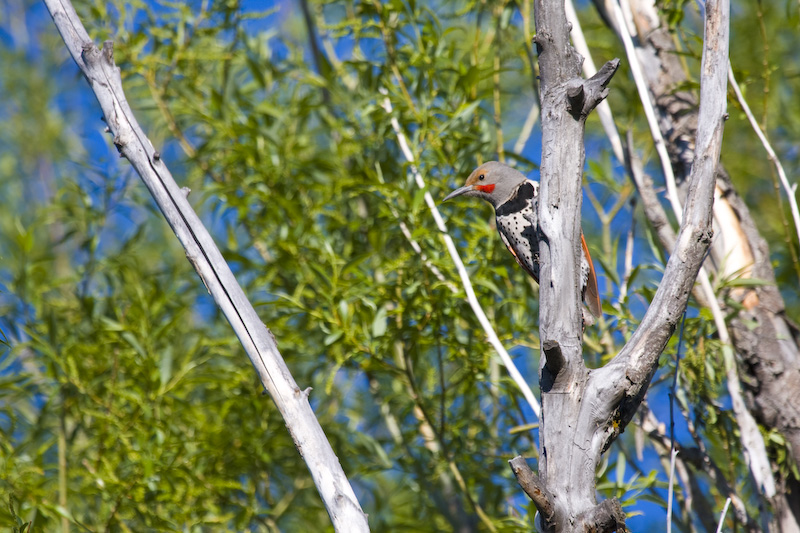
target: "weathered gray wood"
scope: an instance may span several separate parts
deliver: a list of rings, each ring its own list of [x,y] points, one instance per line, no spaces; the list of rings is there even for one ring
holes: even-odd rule
[[[101,51],[95,46],[68,0],[44,0],[70,53],[94,91],[117,149],[135,168],[186,251],[187,257],[233,328],[260,378],[284,419],[297,448],[307,465],[336,530],[341,532],[368,531],[367,519],[360,506],[338,460],[308,402],[309,389],[301,390],[291,375],[277,348],[275,338],[259,318],[212,239],[167,168],[137,122],[125,98],[118,67],[114,64],[112,43],[106,40]]]
[[[541,480],[531,469],[525,460],[522,456],[517,456],[509,462],[519,484],[534,503],[542,516],[542,520],[546,527],[551,526],[555,513],[555,507],[553,495],[547,489]]]
[[[677,239],[677,245],[651,307],[629,343],[607,366],[591,372],[583,365],[577,269],[580,243],[581,181],[584,158],[583,138],[585,117],[605,95],[605,87],[617,66],[609,62],[593,80],[585,81],[579,77],[581,58],[569,44],[563,0],[536,0],[535,5],[538,50],[542,85],[542,127],[543,131],[539,212],[540,228],[540,312],[542,416],[540,428],[539,481],[543,492],[553,497],[540,505],[554,504],[545,524],[546,531],[613,531],[624,526],[624,516],[614,500],[596,505],[595,472],[601,456],[630,420],[642,400],[657,367],[658,358],[681,317],[710,240],[715,167],[718,161],[725,115],[729,9],[728,0],[707,1],[706,36],[702,66],[701,123],[683,225]]]
[[[542,141],[539,214],[540,232],[540,331],[541,345],[540,384],[542,392],[542,413],[540,435],[539,479],[548,492],[555,496],[552,514],[544,525],[548,531],[565,531],[578,515],[595,507],[595,467],[599,458],[590,458],[585,453],[588,430],[579,424],[583,395],[589,374],[582,360],[582,318],[578,277],[580,246],[580,218],[582,198],[582,174],[585,157],[583,139],[586,115],[607,95],[605,87],[617,68],[618,60],[608,63],[592,80],[586,81],[579,77],[582,59],[569,43],[569,29],[562,1],[536,0],[535,5],[536,42],[541,73]]]
[[[682,226],[678,235],[675,250],[669,260],[661,283],[652,303],[636,332],[618,355],[606,366],[594,372],[592,381],[596,383],[601,396],[621,402],[612,412],[622,428],[630,420],[639,404],[656,369],[658,357],[675,328],[685,307],[696,276],[712,237],[711,221],[716,168],[719,158],[726,108],[729,14],[729,0],[712,0],[706,2],[706,16],[701,73],[700,118],[696,141],[696,152],[689,180],[689,187]],[[615,435],[601,445],[607,447]]]
[[[784,302],[776,285],[769,247],[759,231],[744,200],[737,192],[721,162],[716,171],[717,200],[714,205],[716,235],[705,268],[716,270],[718,276],[727,277],[736,271],[737,275],[773,282],[747,290],[739,288],[730,291],[728,297],[741,303],[743,307],[728,322],[733,344],[743,363],[738,367],[744,387],[749,389],[746,399],[752,399],[748,407],[760,424],[777,429],[786,439],[795,458],[800,458],[800,405],[793,400],[800,394],[800,333],[786,315]],[[694,155],[694,139],[698,123],[695,94],[682,89],[687,79],[675,42],[652,0],[626,0],[636,22],[637,50],[647,84],[654,101],[662,134],[667,141],[667,148],[681,196],[685,198],[686,184]],[[785,494],[777,494],[771,502],[782,531],[800,531],[800,505],[791,506]],[[663,220],[660,205],[645,202],[645,214],[657,230],[666,250],[672,250],[672,242],[662,230]],[[656,197],[647,176],[635,182],[643,199],[647,196]],[[787,484],[784,493],[795,494],[800,492],[800,484],[791,478],[783,481]],[[607,4],[601,0],[593,0],[601,14],[609,9]],[[719,302],[726,314],[735,310],[727,308],[724,297]],[[734,499],[734,507],[740,515],[742,509]]]

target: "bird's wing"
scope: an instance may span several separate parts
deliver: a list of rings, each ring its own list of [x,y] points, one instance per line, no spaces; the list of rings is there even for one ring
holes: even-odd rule
[[[537,275],[530,269],[526,266],[524,262],[520,260],[519,256],[510,243],[503,230],[499,225],[498,227],[499,233],[503,242],[509,251],[513,256],[518,264],[535,280],[538,285],[539,279]]]
[[[598,318],[602,316],[602,307],[599,295],[595,270],[593,264],[587,244],[581,231],[581,243],[583,252],[587,260],[589,267],[589,273],[584,292],[583,298],[588,308],[592,315]]]

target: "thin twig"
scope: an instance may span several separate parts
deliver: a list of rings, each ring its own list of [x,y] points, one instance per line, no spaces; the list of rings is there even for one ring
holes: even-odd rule
[[[460,277],[469,303],[485,332],[490,343],[495,349],[506,367],[512,379],[517,385],[538,419],[540,415],[540,406],[532,391],[503,346],[476,297],[474,290],[467,271],[430,192],[426,191],[424,195],[424,199],[445,242],[446,247],[455,265]],[[417,185],[422,190],[426,189],[425,183],[415,164],[415,158],[408,144],[405,136],[396,117],[390,115],[393,109],[386,90],[382,88],[381,92],[384,96],[383,107],[391,117],[391,123],[398,140],[400,148],[409,164]]]
[[[674,174],[667,150],[665,141],[661,133],[654,108],[635,49],[620,2],[620,0],[614,0],[613,9],[620,32],[620,36],[623,42],[632,73],[643,107],[664,175],[669,199],[679,224],[682,218],[683,209],[679,198]],[[625,7],[630,11],[629,6],[625,3]]]
[[[717,528],[716,533],[721,533],[724,523],[728,508],[731,503],[731,499],[729,496],[726,500],[725,504],[721,513],[720,520]]]
[[[522,129],[513,149],[515,154],[521,154],[525,147],[540,114],[540,108],[538,102],[534,99],[531,104],[525,123],[523,125]]]
[[[732,342],[725,318],[704,268],[701,268],[698,277],[702,289],[706,296],[708,306],[712,313],[721,346],[726,373],[726,384],[731,400],[732,408],[740,430],[740,437],[742,445],[745,451],[745,459],[758,487],[767,498],[772,498],[776,493],[776,487],[775,482],[763,437],[753,416],[746,406],[741,388],[738,370]]]
[[[674,420],[674,415],[673,406],[677,392],[681,355],[686,317],[686,311],[684,311],[679,332],[678,345],[676,353],[676,365],[670,395],[670,406],[669,410],[670,416],[670,448],[675,451]]]
[[[452,454],[448,452],[443,435],[436,431],[433,419],[425,408],[420,395],[413,372],[413,368],[408,360],[408,356],[401,343],[396,343],[395,346],[402,350],[402,355],[398,359],[407,377],[409,391],[414,402],[414,415],[420,422],[420,432],[426,443],[426,447],[433,452],[441,456],[448,464],[450,471],[468,502],[488,530],[496,533],[496,529],[491,520],[483,509],[480,503],[472,495],[457,465],[452,458]]]
[[[400,218],[399,214],[394,206],[390,206],[390,210],[397,220],[403,234],[406,238],[414,251],[418,254],[423,262],[435,276],[449,288],[453,293],[457,292],[457,288],[453,283],[446,279],[437,266],[433,264],[422,249],[419,243],[413,237],[411,232],[404,221]]]
[[[452,293],[456,293],[458,290],[455,284],[448,280],[422,249],[418,241],[416,240],[395,206],[391,203],[388,204],[391,213],[398,222],[401,231],[408,241],[412,248],[419,256],[423,263],[437,278],[449,288]],[[382,171],[380,165],[376,163],[376,169],[380,179],[383,183]]]
[[[501,68],[500,55],[500,39],[501,31],[495,32],[495,40],[493,50],[493,99],[494,121],[496,133],[498,161],[505,163],[505,156],[504,139],[502,127],[502,118],[500,92],[500,72]],[[498,29],[501,23],[502,5],[498,4],[495,14],[496,22]]]
[[[696,446],[697,453],[690,453],[684,448],[683,460],[690,460],[698,470],[704,471],[715,484],[720,495],[728,495],[732,500],[736,519],[747,525],[749,531],[753,530],[753,520],[748,514],[744,503],[736,493],[734,488],[729,485],[726,475],[709,454],[705,443],[685,406],[679,403],[680,408],[689,433]]]
[[[521,154],[525,147],[535,125],[540,116],[538,73],[538,65],[535,60],[532,45],[530,27],[530,0],[524,0],[519,6],[523,27],[524,45],[531,73],[532,88],[534,96],[526,119],[513,149],[515,154]]]
[[[679,451],[674,448],[671,451],[669,483],[667,510],[667,527],[666,529],[667,533],[671,533],[672,527],[672,510],[674,486],[674,478],[676,459]]]
[[[631,219],[630,226],[627,233],[626,245],[624,259],[624,271],[618,299],[620,306],[627,296],[627,292],[630,279],[632,275],[635,238],[634,240],[636,222],[634,206],[631,207]]]
[[[699,436],[688,414],[683,412],[690,434],[697,445],[696,448],[681,447],[682,452],[676,460],[676,472],[684,481],[685,486],[691,488],[691,484],[696,481],[697,477],[694,473],[692,478],[681,476],[682,462],[684,471],[689,464],[697,471],[704,472],[713,483],[721,496],[726,494],[731,497],[736,515],[736,519],[747,525],[749,532],[752,521],[748,516],[744,504],[728,484],[724,475],[713,458],[708,455],[704,442]],[[648,407],[642,421],[642,428],[647,434],[658,453],[660,458],[664,457],[669,446],[669,438],[653,412]],[[692,512],[691,508],[687,505],[686,512]],[[701,520],[705,521],[707,517],[702,515]],[[703,497],[699,490],[697,495]],[[710,530],[708,524],[705,528]]]
[[[386,51],[387,59],[393,74],[408,106],[410,111],[416,116],[419,116],[413,99],[406,85],[397,65],[396,52],[391,36],[390,32],[383,20],[383,8],[381,4],[378,0],[372,0],[377,13],[377,22],[380,29]]]
[[[736,80],[732,69],[729,63],[728,70],[728,79],[740,104],[752,127],[762,144],[767,154],[769,159],[774,165],[787,196],[789,202],[793,220],[798,239],[800,242],[800,211],[796,197],[797,184],[791,185],[788,180],[786,173],[780,161],[766,136],[758,124],[747,102],[744,97]]]
[[[670,446],[671,450],[670,469],[667,518],[667,533],[671,533],[672,511],[672,506],[674,486],[674,475],[676,459],[678,452],[675,446],[674,425],[674,417],[673,406],[677,390],[679,373],[684,330],[686,315],[686,311],[684,311],[679,332],[678,345],[676,353],[676,364],[670,396],[670,405],[669,409],[670,419]]]

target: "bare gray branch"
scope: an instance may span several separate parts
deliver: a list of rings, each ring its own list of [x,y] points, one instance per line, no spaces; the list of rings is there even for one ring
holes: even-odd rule
[[[259,318],[209,234],[136,120],[126,100],[118,67],[114,64],[112,43],[106,40],[101,51],[94,45],[69,0],[46,0],[47,7],[68,49],[95,93],[116,147],[131,163],[142,179],[186,251],[187,257],[233,328],[257,372],[262,383],[275,402],[299,451],[306,462],[336,531],[369,531],[367,520],[343,471],[340,464],[308,402],[308,390],[302,391],[295,382],[280,354],[273,336]]]
[[[549,492],[536,474],[531,470],[526,461],[522,456],[517,456],[509,462],[518,482],[525,492],[531,499],[541,514],[545,524],[550,524],[553,520],[556,510],[553,495]]]
[[[729,15],[729,0],[714,0],[706,3],[706,21],[702,69],[700,116],[696,143],[697,149],[690,177],[683,224],[677,238],[676,248],[670,258],[662,281],[651,305],[636,332],[620,353],[605,367],[594,372],[598,382],[608,383],[614,397],[620,398],[619,415],[623,426],[629,422],[644,395],[657,366],[657,360],[678,322],[685,307],[696,276],[712,237],[711,218],[715,184],[714,176],[719,159],[726,108]],[[606,390],[606,385],[601,385],[597,390]]]
[[[624,528],[624,516],[617,501],[610,500],[596,505],[594,472],[601,455],[625,427],[640,404],[656,370],[658,358],[681,317],[712,236],[711,219],[715,168],[718,163],[726,105],[726,79],[729,14],[728,0],[713,0],[706,3],[706,34],[702,66],[701,123],[682,228],[655,299],[631,340],[606,367],[589,372],[582,361],[581,330],[576,263],[580,234],[581,182],[584,159],[583,134],[586,115],[606,96],[606,87],[619,62],[608,62],[595,77],[585,82],[579,77],[581,58],[568,43],[569,31],[562,0],[537,0],[535,4],[538,49],[542,84],[542,151],[539,212],[540,288],[540,335],[543,358],[540,368],[543,414],[540,430],[540,479],[543,488],[554,497],[553,531],[611,531]]]

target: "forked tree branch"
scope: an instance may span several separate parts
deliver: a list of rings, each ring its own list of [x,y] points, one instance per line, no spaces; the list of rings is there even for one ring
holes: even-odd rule
[[[605,96],[605,86],[616,65],[610,63],[598,73],[599,90],[593,89],[595,78],[586,82],[579,78],[581,58],[570,45],[563,0],[538,0],[535,5],[537,34],[536,39],[542,83],[542,154],[539,210],[540,294],[540,334],[543,358],[540,367],[543,413],[540,435],[539,481],[546,492],[554,495],[553,515],[545,526],[546,531],[609,531],[624,529],[624,516],[617,501],[609,500],[596,505],[595,470],[601,456],[628,423],[641,402],[657,368],[658,359],[682,315],[712,236],[711,217],[714,194],[714,172],[719,159],[726,106],[726,72],[728,57],[729,0],[711,0],[706,5],[705,45],[701,69],[701,124],[684,215],[675,250],[653,302],[636,332],[619,354],[605,367],[592,371],[586,369],[581,356],[577,289],[578,240],[580,235],[581,178],[584,159],[583,137],[586,114]]]
[[[711,0],[706,2],[703,57],[701,65],[700,114],[695,156],[689,180],[689,187],[682,222],[675,249],[668,262],[662,281],[648,310],[633,336],[617,356],[606,366],[594,372],[591,382],[597,387],[596,398],[599,402],[612,402],[611,414],[619,423],[601,444],[605,450],[619,431],[628,423],[638,407],[657,368],[658,358],[674,330],[686,305],[696,277],[711,241],[712,233],[711,223],[715,184],[715,171],[719,160],[724,122],[726,118],[726,100],[729,24],[729,0]]]
[[[768,245],[759,232],[745,202],[735,189],[722,164],[717,168],[714,213],[715,235],[710,257],[703,268],[715,270],[719,280],[756,278],[770,283],[751,288],[737,287],[725,292],[726,299],[718,298],[721,309],[713,310],[715,322],[725,321],[719,332],[721,340],[729,331],[740,362],[739,372],[747,377],[742,383],[750,394],[745,398],[753,414],[760,423],[775,428],[783,434],[795,457],[800,457],[800,433],[797,429],[798,410],[792,400],[797,394],[796,374],[800,365],[799,334],[785,313],[785,305],[777,288]],[[651,0],[625,0],[623,6],[633,13],[634,26],[621,29],[613,23],[610,6],[617,0],[595,0],[594,4],[615,32],[627,31],[636,35],[635,57],[639,59],[658,114],[659,127],[664,135],[680,193],[685,193],[684,185],[691,169],[698,118],[696,95],[682,88],[687,78],[674,39]],[[777,481],[788,485],[777,494],[760,430],[742,409],[742,402],[736,399],[734,414],[740,426],[740,435],[754,480],[762,487],[764,496],[774,495],[770,502],[775,510],[775,522],[785,529],[798,530],[800,510],[788,504],[786,493],[798,493],[798,485],[790,478]],[[731,396],[740,398],[730,348],[724,348]],[[695,286],[695,297],[704,305],[708,305],[707,291]],[[727,304],[731,300],[740,302],[743,308],[737,309]],[[731,87],[738,89],[728,67],[728,76]]]
[[[273,399],[284,420],[297,448],[307,465],[335,529],[341,532],[368,532],[367,519],[361,508],[338,460],[308,402],[309,389],[301,390],[292,377],[278,350],[274,337],[257,315],[214,242],[167,168],[136,120],[127,102],[122,86],[120,72],[113,59],[113,44],[106,40],[101,51],[94,45],[69,0],[45,0],[46,5],[70,53],[93,90],[102,110],[115,145],[121,154],[128,159],[143,181],[186,251],[187,257],[233,328],[258,374],[262,383]]]
[[[589,375],[582,357],[582,328],[579,282],[581,229],[582,177],[585,158],[584,137],[586,116],[608,95],[607,85],[619,65],[619,60],[610,61],[587,81],[580,77],[582,58],[570,45],[564,0],[536,0],[534,7],[536,30],[535,42],[539,58],[541,83],[542,151],[538,208],[540,281],[540,341],[541,345],[540,382],[543,416],[540,426],[539,483],[553,498],[553,511],[542,527],[549,532],[594,530],[612,531],[604,527],[614,522],[610,508],[597,508],[594,471],[600,459],[600,450],[592,451],[588,445],[597,429],[596,421],[587,416],[593,408],[583,400]]]

